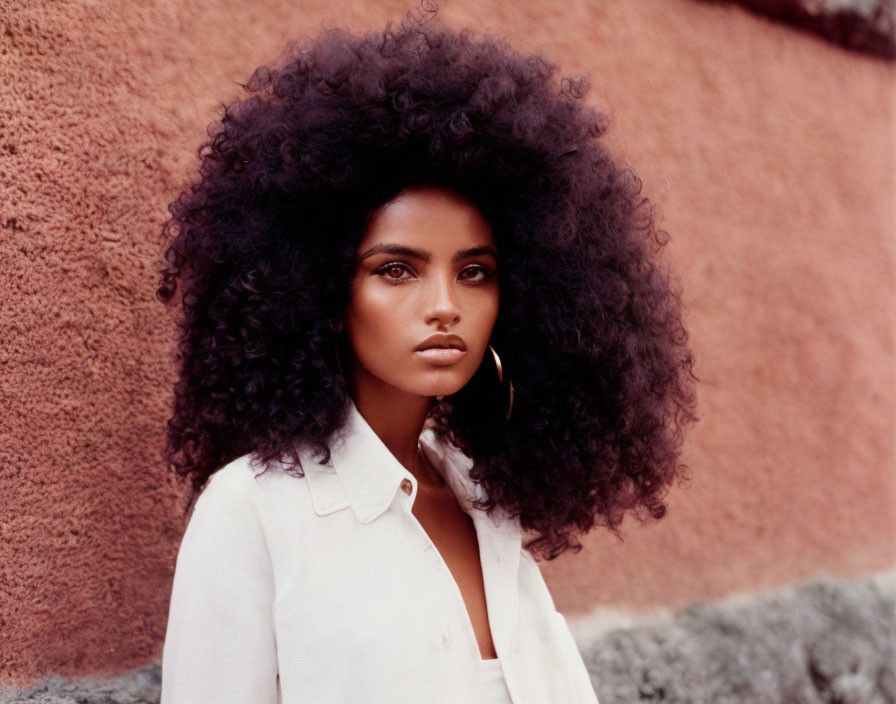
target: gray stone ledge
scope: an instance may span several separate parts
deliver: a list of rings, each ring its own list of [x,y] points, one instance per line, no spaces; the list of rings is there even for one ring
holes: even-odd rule
[[[821,579],[800,588],[725,604],[701,604],[678,612],[658,625],[645,624],[634,628],[607,633],[582,652],[602,704],[654,702],[677,704],[896,704],[896,590],[889,579],[850,582]]]
[[[38,683],[26,688],[0,687],[0,704],[19,704],[25,702],[39,702],[43,704],[159,704],[161,688],[161,667],[159,663],[153,663],[144,667],[119,674],[110,678],[88,677],[70,679],[52,675]]]

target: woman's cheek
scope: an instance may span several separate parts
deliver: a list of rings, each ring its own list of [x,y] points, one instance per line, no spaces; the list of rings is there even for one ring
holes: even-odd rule
[[[388,291],[376,290],[374,286],[357,291],[353,306],[352,325],[354,332],[353,346],[362,348],[355,351],[362,360],[373,362],[385,356],[389,356],[389,351],[401,337],[402,330],[407,328],[407,323],[404,319],[403,308],[394,295],[390,296]]]
[[[381,338],[380,342],[384,343],[393,338],[395,334],[406,328],[408,322],[404,318],[401,303],[396,296],[390,296],[387,292],[375,291],[369,296],[365,310],[365,314],[370,329]]]

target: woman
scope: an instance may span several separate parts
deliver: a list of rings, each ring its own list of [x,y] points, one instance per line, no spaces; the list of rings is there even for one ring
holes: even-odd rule
[[[596,702],[589,677],[562,616],[556,611],[535,561],[580,548],[577,536],[599,524],[615,530],[625,512],[661,517],[663,493],[676,474],[682,426],[693,419],[690,356],[670,280],[651,260],[656,234],[636,176],[616,165],[599,142],[605,117],[582,106],[583,82],[564,80],[557,91],[552,66],[539,56],[520,56],[499,41],[451,31],[436,23],[408,19],[399,28],[358,38],[335,30],[291,46],[280,65],[258,69],[246,87],[250,97],[230,104],[202,152],[201,177],[172,204],[161,298],[182,305],[180,373],[166,451],[174,470],[190,480],[196,502],[178,557],[163,659],[163,702]]]

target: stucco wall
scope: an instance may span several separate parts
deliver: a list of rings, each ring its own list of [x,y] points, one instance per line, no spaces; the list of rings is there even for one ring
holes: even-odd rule
[[[675,0],[644,0],[521,4],[463,1],[442,3],[444,20],[507,35],[520,50],[547,50],[567,74],[587,74],[593,87],[589,100],[612,116],[611,147],[640,174],[672,240],[665,254],[680,275],[698,366],[702,420],[688,438],[684,459],[691,468],[690,485],[672,489],[668,518],[650,527],[627,526],[624,543],[603,532],[587,536],[585,550],[544,568],[560,609],[572,613],[674,606],[768,586],[796,584],[822,571],[848,578],[896,566],[896,314],[894,213],[894,64],[849,52],[730,6]],[[7,0],[0,10],[0,497],[0,681],[22,681],[49,673],[114,672],[151,661],[161,652],[174,559],[183,526],[181,493],[166,477],[159,458],[172,381],[171,324],[153,297],[160,244],[155,240],[167,204],[190,173],[205,126],[256,65],[275,57],[284,39],[335,24],[379,27],[408,7],[404,2],[369,3],[186,1],[43,2]]]
[[[616,145],[644,176],[645,190],[659,206],[672,239],[668,254],[680,272],[697,356],[702,420],[691,434],[685,460],[693,467],[690,488],[672,493],[669,517],[660,525],[628,531],[624,544],[605,534],[595,534],[585,553],[550,570],[567,608],[585,610],[595,603],[639,605],[713,598],[744,588],[792,583],[823,571],[849,577],[896,563],[896,446],[894,341],[896,218],[894,206],[894,74],[892,64],[859,56],[730,7],[667,3],[627,4],[594,23],[613,46],[596,53],[596,98],[614,107]]]

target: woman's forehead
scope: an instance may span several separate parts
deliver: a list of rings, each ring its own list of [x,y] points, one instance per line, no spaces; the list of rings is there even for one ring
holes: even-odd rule
[[[485,246],[495,247],[495,240],[491,225],[474,204],[461,194],[444,187],[424,185],[407,188],[374,211],[368,221],[368,225],[359,247],[359,253],[377,245],[388,244],[400,245],[439,253]]]

